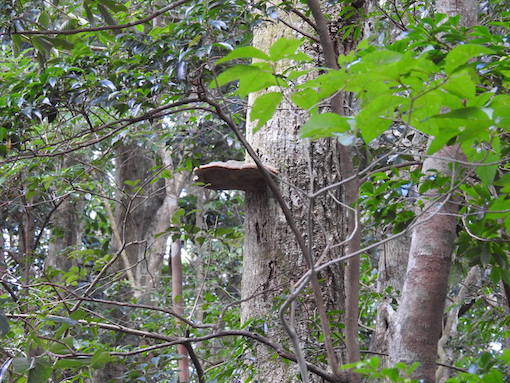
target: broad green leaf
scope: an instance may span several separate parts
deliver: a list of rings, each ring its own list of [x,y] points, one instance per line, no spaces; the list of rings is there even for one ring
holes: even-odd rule
[[[55,47],[67,50],[70,50],[74,48],[75,44],[71,43],[68,39],[61,37],[57,37],[52,39],[51,40]]]
[[[239,64],[227,69],[218,75],[208,86],[213,89],[219,86],[222,86],[230,82],[234,81],[238,81],[241,76],[247,72],[257,70],[251,65]]]
[[[30,368],[31,362],[31,358],[21,357],[15,357],[17,358],[13,358],[12,365],[12,367],[15,373],[22,374],[26,372]]]
[[[509,173],[502,175],[495,183],[495,185],[500,186],[503,188],[501,190],[506,193],[510,193],[510,173]]]
[[[483,380],[481,380],[485,383],[503,383],[504,381],[503,376],[501,372],[495,369],[491,369],[488,373],[483,376]]]
[[[293,39],[288,39],[282,37],[275,42],[270,48],[269,51],[270,59],[275,62],[288,57],[295,54],[297,49],[303,44],[303,40]]]
[[[462,44],[464,45],[459,45],[452,49],[448,54],[445,59],[445,70],[447,74],[451,73],[460,66],[465,64],[472,58],[482,55],[487,55],[495,52],[493,50],[482,45],[472,44]]]
[[[93,356],[91,362],[91,366],[94,368],[103,368],[111,359],[111,358],[108,352],[104,351],[97,351]]]
[[[267,88],[274,85],[286,86],[282,81],[281,85],[272,74],[269,66],[262,63],[255,63],[257,64],[245,65],[236,65],[223,72],[214,80],[210,84],[211,88],[215,88],[217,86],[221,86],[229,82],[239,80],[239,87],[238,91],[241,96],[245,96],[250,93]]]
[[[430,155],[435,153],[445,146],[451,140],[455,137],[459,135],[461,132],[456,121],[451,119],[430,119],[426,125],[430,134],[435,137],[430,144],[426,154]]]
[[[498,165],[492,165],[488,166],[477,166],[475,171],[484,184],[488,186],[492,184],[497,173]],[[500,141],[499,137],[495,137],[493,141],[492,148],[489,150],[484,151],[483,161],[487,163],[493,163],[498,162],[501,158],[501,148]]]
[[[41,358],[36,358],[34,364],[29,370],[27,381],[27,383],[44,383],[48,382],[51,376],[52,372],[52,368],[50,364],[45,360]]]
[[[510,95],[496,95],[490,105],[493,112],[492,118],[497,125],[503,129],[510,131]]]
[[[510,214],[510,199],[506,199],[503,197],[499,197],[499,198],[492,202],[489,208],[489,212],[487,216],[492,219],[505,218],[509,216]]]
[[[459,72],[454,73],[442,87],[444,89],[458,97],[462,99],[470,99],[475,96],[476,88],[473,78],[472,74],[468,70],[464,70]]]
[[[239,87],[238,92],[241,97],[245,97],[250,93],[254,92],[268,88],[272,86],[286,86],[286,84],[278,81],[271,73],[264,70],[258,70],[249,72],[242,76],[239,80]]]
[[[240,47],[235,49],[224,57],[220,59],[215,63],[219,64],[228,61],[236,59],[245,58],[255,58],[268,61],[270,60],[269,56],[260,50],[254,47],[248,46],[244,47]]]
[[[107,8],[103,4],[99,3],[98,2],[97,7],[104,21],[109,25],[115,25],[117,24],[115,20]]]
[[[37,21],[42,27],[47,28],[48,28],[50,20],[50,18],[47,12],[46,11],[42,11],[39,15]]]
[[[278,106],[283,98],[283,94],[280,92],[270,92],[257,97],[254,103],[250,112],[250,121],[259,120],[255,128],[254,127],[254,132],[258,131],[265,123],[271,119]]]
[[[347,82],[348,76],[344,71],[338,70],[331,70],[326,73],[319,76],[315,78],[309,80],[302,84],[297,87],[303,89],[311,88],[315,90],[321,99],[326,98],[343,88]],[[316,102],[312,103],[315,104]]]
[[[388,129],[394,120],[395,110],[400,106],[408,105],[410,101],[404,97],[388,95],[384,95],[376,98],[361,110],[356,117],[356,126],[360,131],[365,142],[368,143]]]
[[[307,110],[315,106],[320,102],[320,98],[316,91],[309,89],[305,89],[292,94],[291,97],[292,102],[302,109]]]
[[[350,118],[333,113],[315,114],[308,120],[300,130],[300,136],[304,138],[318,139],[319,138],[330,137],[334,135],[334,133],[340,133],[348,131],[351,127],[349,122]]]
[[[113,0],[101,0],[101,4],[102,3],[107,7],[113,11],[116,12],[127,12],[128,10],[128,8],[122,4],[117,2]]]
[[[53,43],[49,38],[37,36],[33,36],[32,38],[31,36],[31,41],[34,47],[39,51],[47,54],[54,47]]]

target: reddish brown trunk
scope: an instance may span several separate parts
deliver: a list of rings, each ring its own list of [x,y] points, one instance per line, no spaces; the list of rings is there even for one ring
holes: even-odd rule
[[[400,361],[410,364],[418,361],[420,365],[414,374],[415,378],[421,379],[425,382],[435,382],[437,345],[441,332],[443,313],[448,286],[448,278],[451,259],[456,237],[456,220],[457,204],[450,202],[450,197],[447,195],[442,197],[432,196],[430,201],[425,202],[424,210],[412,234],[409,261],[400,304],[395,325],[395,335],[390,342],[389,348],[391,361],[395,363]],[[452,163],[447,160],[439,160],[435,158],[429,158],[424,162],[423,171],[426,175],[430,169],[436,169],[442,176],[455,176],[451,169]],[[459,157],[459,148],[455,146],[445,148],[437,153],[437,157],[454,159]]]

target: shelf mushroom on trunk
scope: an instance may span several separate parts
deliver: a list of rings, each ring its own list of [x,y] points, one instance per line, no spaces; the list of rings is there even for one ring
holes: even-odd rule
[[[195,169],[195,182],[203,183],[205,188],[216,190],[240,190],[250,192],[260,192],[265,190],[266,182],[260,170],[255,163],[250,163],[239,161],[230,160],[225,162],[212,162]],[[271,174],[276,176],[277,172],[273,167],[265,165],[265,169]]]

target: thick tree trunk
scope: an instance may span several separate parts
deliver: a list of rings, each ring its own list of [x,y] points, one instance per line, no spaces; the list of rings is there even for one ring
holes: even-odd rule
[[[298,131],[306,119],[306,113],[295,109],[290,103],[283,103],[269,123],[256,134],[252,134],[253,124],[248,124],[247,135],[250,142],[264,163],[277,169],[281,194],[288,204],[301,232],[306,233],[306,240],[310,241],[313,254],[317,257],[322,255],[327,246],[340,242],[342,230],[343,212],[329,195],[316,200],[312,210],[308,210],[309,201],[303,192],[318,188],[339,180],[340,171],[336,144],[332,141],[309,142],[299,138]],[[259,318],[263,322],[255,324],[274,340],[289,344],[288,339],[276,315],[284,295],[307,269],[306,262],[278,204],[269,191],[246,192],[246,229],[243,268],[241,317],[243,322]],[[257,346],[253,358],[258,382],[288,382],[299,381],[296,366],[274,358],[264,347]],[[309,326],[318,321],[311,293],[300,297],[293,315],[297,332],[306,349],[325,354],[324,350],[313,337],[320,334]],[[340,265],[323,274],[323,292],[329,309],[344,310],[343,270]],[[255,30],[253,46],[265,50],[280,37],[288,36],[288,31],[280,24],[269,24]],[[341,200],[340,192],[335,189],[333,196]],[[327,256],[337,256],[340,250],[336,249]],[[298,20],[287,20],[292,24],[299,25]],[[249,99],[250,106],[254,99]]]
[[[448,279],[452,253],[455,245],[457,220],[455,214],[459,208],[447,195],[437,201],[429,200],[424,205],[425,213],[418,219],[418,224],[413,231],[408,266],[400,305],[398,309],[395,325],[395,334],[392,338],[389,348],[391,361],[395,363],[401,361],[408,363],[419,362],[420,364],[412,377],[428,382],[435,382],[437,349],[442,327],[444,306],[448,288]],[[434,157],[425,160],[422,171],[426,174],[428,170],[435,169],[442,176],[455,177],[455,160],[463,157],[459,147],[455,146],[442,148]],[[460,15],[462,24],[468,26],[476,23],[478,12],[478,3],[474,0],[441,0],[436,3],[437,11],[446,13],[450,16]]]
[[[417,225],[413,231],[408,266],[400,304],[397,313],[395,325],[395,333],[391,340],[389,348],[391,361],[395,363],[401,361],[409,364],[418,361],[420,365],[414,374],[415,378],[422,379],[426,382],[435,382],[437,345],[441,332],[444,306],[448,287],[448,279],[452,253],[455,245],[457,221],[455,215],[458,209],[458,205],[450,200],[450,196],[444,196],[437,201],[433,201],[434,195],[431,201],[425,201],[424,212],[419,219]],[[423,173],[427,174],[428,170],[435,169],[443,176],[455,177],[451,167],[452,163],[447,160],[439,160],[435,158],[429,158],[424,162]],[[438,153],[437,157],[456,159],[460,157],[459,148],[455,146],[445,148]]]
[[[123,144],[118,148],[117,167],[117,185],[122,188],[121,204],[117,207],[116,222],[120,239],[114,238],[114,248],[119,248],[123,243],[127,245],[125,249],[127,265],[124,261],[124,268],[131,268],[134,272],[134,292],[136,297],[143,300],[149,299],[152,292],[158,287],[161,275],[161,268],[165,253],[168,235],[159,235],[169,228],[171,218],[178,207],[178,199],[183,188],[190,180],[189,174],[180,173],[174,174],[170,177],[152,184],[151,180],[155,175],[151,170],[155,164],[154,158],[156,155],[135,144]],[[172,172],[174,167],[169,153],[162,149],[159,154],[165,168]],[[129,243],[138,240],[137,244]]]

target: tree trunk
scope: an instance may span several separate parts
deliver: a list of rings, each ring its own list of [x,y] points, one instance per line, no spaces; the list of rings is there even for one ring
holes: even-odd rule
[[[51,240],[48,247],[48,254],[45,263],[45,267],[52,267],[63,271],[67,271],[73,266],[78,263],[68,256],[69,251],[75,250],[80,246],[81,242],[82,229],[81,224],[82,220],[80,219],[84,205],[82,196],[76,198],[72,195],[67,195],[59,206],[53,215],[52,223]],[[77,164],[76,158],[70,155],[63,158],[62,164],[62,168],[67,168]]]
[[[340,242],[342,232],[343,212],[330,195],[319,197],[309,212],[309,201],[304,193],[339,180],[338,150],[333,140],[310,142],[300,139],[298,135],[299,128],[306,120],[307,114],[284,102],[269,123],[257,133],[252,134],[253,124],[247,126],[248,139],[264,163],[277,169],[280,189],[301,232],[306,234],[306,240],[310,241],[313,254],[317,257],[322,255],[327,246]],[[283,342],[287,348],[289,341],[276,315],[284,295],[308,268],[294,236],[278,204],[269,191],[246,192],[246,216],[242,287],[241,317],[243,322],[256,319],[263,320],[253,324],[274,340]],[[311,294],[303,295],[297,300],[297,306],[293,314],[297,333],[307,350],[312,350],[308,356],[312,361],[316,351],[319,355],[325,353],[323,348],[316,343],[319,335],[317,328],[318,319]],[[256,346],[253,358],[258,382],[288,382],[299,381],[297,367],[272,357],[271,353],[261,346]],[[344,311],[343,269],[339,264],[320,277],[325,281],[322,287],[328,309]],[[273,23],[260,27],[255,31],[253,46],[266,51],[278,38],[289,35],[282,25]],[[334,190],[332,196],[341,201],[340,190]],[[336,257],[341,250],[337,248],[326,255]],[[295,25],[299,25],[299,20],[286,20]],[[249,105],[253,104],[253,98],[249,99]],[[340,322],[338,315],[333,320]]]
[[[435,202],[431,200],[424,203],[425,213],[419,218],[418,223],[413,231],[408,266],[400,305],[397,312],[394,335],[389,346],[390,358],[393,363],[401,361],[408,363],[419,362],[420,366],[415,370],[413,377],[428,382],[435,382],[436,363],[438,343],[442,328],[444,306],[448,288],[448,279],[452,253],[454,249],[457,221],[455,214],[459,208],[447,195]],[[463,158],[459,145],[445,147],[437,153],[434,158],[426,158],[422,170],[425,175],[430,169],[436,169],[439,175],[455,178],[455,165],[453,160]],[[441,0],[436,3],[437,11],[446,13],[450,16],[460,15],[462,24],[466,26],[472,25],[477,21],[478,7],[476,0]],[[452,159],[452,161],[438,159],[440,158]]]
[[[170,221],[178,206],[178,199],[183,188],[190,180],[189,173],[174,173],[171,178],[166,178],[155,183],[150,182],[155,175],[151,170],[155,164],[154,158],[156,154],[150,152],[135,144],[121,144],[118,150],[117,167],[117,185],[122,188],[122,197],[116,213],[116,226],[119,232],[120,240],[114,238],[114,248],[119,248],[122,244],[126,245],[125,251],[128,264],[123,263],[124,268],[133,268],[135,277],[134,284],[134,292],[136,297],[143,300],[150,299],[150,296],[160,283],[162,263],[165,255],[168,235],[159,235],[170,227]],[[159,154],[165,168],[171,172],[175,169],[170,154],[162,149]],[[138,244],[129,244],[137,240]]]
[[[401,294],[402,287],[406,272],[410,245],[410,235],[404,235],[401,237],[387,242],[383,244],[379,254],[377,285],[376,292],[384,296],[378,307],[376,321],[375,332],[372,336],[369,350],[384,354],[388,353],[388,343],[392,335],[392,331],[391,324],[394,319],[394,312],[391,305],[398,302],[397,297]],[[386,366],[386,359],[384,364]]]

